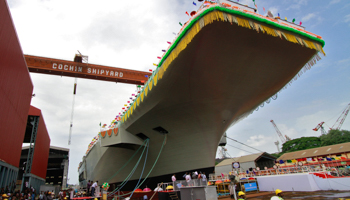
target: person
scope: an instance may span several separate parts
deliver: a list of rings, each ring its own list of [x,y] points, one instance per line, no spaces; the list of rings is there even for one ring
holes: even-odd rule
[[[53,200],[51,192],[48,192],[46,197],[47,199],[48,200]]]
[[[173,184],[174,188],[175,186],[175,184],[176,178],[174,173],[172,177],[171,177]]]
[[[98,185],[98,181],[97,181],[93,183],[91,187],[91,196],[95,196],[95,189],[97,188],[94,188],[98,186],[97,183]]]
[[[207,181],[206,178],[205,172],[203,172],[201,178],[202,176],[202,181],[206,182]]]
[[[187,186],[191,186],[190,181],[191,183],[191,177],[190,173],[187,172],[186,175],[185,179],[187,183]]]
[[[237,200],[244,200],[245,198],[245,193],[241,191],[239,191],[238,194],[239,199]]]
[[[198,172],[196,171],[194,172],[193,173],[193,179],[197,179],[198,175]]]
[[[283,191],[279,189],[275,189],[277,190],[275,192],[277,196],[270,197],[272,198],[269,200],[283,200],[282,196],[283,198]]]
[[[2,200],[8,200],[9,197],[5,192],[2,196]]]
[[[43,197],[42,199],[45,200],[47,200],[47,192],[44,192]]]
[[[90,192],[91,184],[90,180],[88,180],[87,187],[87,192],[89,195]]]

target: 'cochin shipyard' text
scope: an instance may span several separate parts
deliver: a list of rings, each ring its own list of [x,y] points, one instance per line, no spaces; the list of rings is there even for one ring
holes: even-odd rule
[[[112,71],[113,70],[97,69],[88,67],[87,69],[87,73],[93,74],[104,75],[118,77],[123,77],[123,73],[122,72]],[[66,65],[54,63],[53,62],[52,69],[57,69],[67,71],[83,72],[83,67],[79,67],[70,65]]]

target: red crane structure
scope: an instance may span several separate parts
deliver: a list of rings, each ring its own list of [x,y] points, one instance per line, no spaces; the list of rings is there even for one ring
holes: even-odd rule
[[[333,130],[339,130],[341,127],[343,123],[349,112],[350,108],[350,102],[343,111],[342,113],[334,124],[330,129]],[[323,122],[319,123],[314,129],[311,130],[318,131],[320,128],[322,134],[326,134],[326,130],[325,132],[323,125],[325,122]],[[335,127],[337,128],[334,128]]]
[[[323,124],[326,122],[322,122],[320,123],[313,129],[311,130],[318,131],[320,129],[321,129],[321,133],[322,135],[327,133],[326,132],[324,129]]]
[[[343,123],[349,112],[350,108],[350,102],[345,109],[344,109],[342,113],[339,117],[335,123],[332,127],[331,129],[335,129],[333,128],[336,127],[335,130],[339,130],[341,127]]]

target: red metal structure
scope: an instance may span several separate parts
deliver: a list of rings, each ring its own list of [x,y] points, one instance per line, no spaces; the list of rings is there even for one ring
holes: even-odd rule
[[[22,51],[9,10],[6,0],[0,0],[0,69],[0,128],[0,141],[3,141],[0,147],[0,159],[6,163],[18,169],[23,140],[26,128],[27,119],[33,90],[33,86],[23,55]]]
[[[131,84],[142,85],[148,80],[148,78],[152,73],[126,69],[111,67],[100,65],[90,64],[57,59],[34,56],[29,55],[25,55],[25,57],[29,71],[36,73],[41,73],[55,75],[83,78],[106,81],[127,83]]]
[[[38,116],[39,118],[39,123],[35,144],[34,153],[33,157],[31,173],[44,179],[46,179],[46,176],[48,161],[50,146],[50,138],[46,127],[45,122],[40,109],[36,108],[33,106],[31,106],[29,112],[29,117],[32,116]]]

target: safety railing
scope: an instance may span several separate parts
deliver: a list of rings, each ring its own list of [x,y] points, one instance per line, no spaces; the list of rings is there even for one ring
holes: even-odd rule
[[[288,167],[273,169],[259,170],[255,170],[246,172],[242,171],[232,171],[228,173],[214,174],[209,174],[209,181],[214,181],[221,180],[223,181],[229,179],[230,174],[234,175],[240,179],[244,179],[246,178],[262,176],[279,175],[293,174],[304,173],[326,173],[326,174],[338,177],[343,176],[350,176],[350,168],[345,166],[346,167],[340,168],[332,167],[328,167],[317,165],[307,165],[309,166],[304,166]]]

